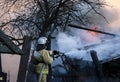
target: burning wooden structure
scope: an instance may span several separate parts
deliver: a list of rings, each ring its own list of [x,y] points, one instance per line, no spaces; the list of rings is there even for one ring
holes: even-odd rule
[[[110,33],[97,30],[91,29],[81,26],[73,25],[74,24],[69,24],[68,26],[79,29],[91,31],[103,34],[111,36],[115,37],[113,36],[118,36],[115,34]]]
[[[48,82],[57,82],[55,81],[60,82],[119,82],[120,80],[120,72],[119,67],[120,69],[119,65],[120,67],[120,57],[119,57],[115,59],[104,61],[106,60],[100,61],[99,62],[96,51],[90,51],[91,55],[91,59],[94,61],[85,61],[81,59],[72,59],[66,56],[65,55],[61,56],[61,58],[63,62],[64,67],[67,72],[64,74],[55,74],[53,73],[54,78],[50,81]]]
[[[120,79],[120,56],[118,53],[116,57],[112,57],[101,61],[102,66],[102,70],[103,70],[105,76],[114,77],[116,77]],[[95,30],[87,28],[84,27],[71,24],[68,25],[68,26],[80,29],[85,30],[91,31],[103,34],[115,37],[120,37],[120,36],[119,36],[115,34],[101,31],[97,30]],[[113,42],[116,44],[117,41],[118,43],[120,39],[117,40]],[[96,57],[95,59],[97,59]],[[100,66],[99,68],[101,68]],[[95,44],[95,46],[96,46],[96,45]],[[91,47],[91,46],[90,45],[90,47]],[[119,79],[119,81],[120,81],[120,80]]]
[[[64,74],[57,74],[57,75],[52,73],[48,76],[51,78],[49,78],[48,82],[112,82],[114,81],[110,81],[113,80],[115,81],[113,82],[119,82],[119,80],[120,80],[118,75],[120,74],[117,74],[117,77],[115,77],[115,79],[113,77],[110,77],[111,75],[114,76],[119,69],[118,67],[119,67],[119,62],[118,62],[119,58],[116,59],[118,59],[117,61],[118,63],[117,63],[118,65],[114,64],[116,63],[116,61],[113,62],[114,61],[103,61],[95,60],[98,58],[96,58],[97,56],[92,55],[93,61],[94,62],[90,61],[85,61],[76,59],[72,59],[65,55],[62,55],[61,58],[64,66],[63,66],[66,71],[66,73]],[[25,78],[26,73],[29,69],[27,71],[26,67],[25,70],[23,70],[25,66],[27,66],[29,58],[30,50],[30,39],[31,38],[27,37],[26,38],[25,45],[27,46],[23,48],[23,50],[28,49],[25,53],[28,55],[22,56],[21,61],[19,73],[17,82],[23,82],[26,80],[24,79],[28,80],[25,82],[31,82],[29,76],[28,78]],[[105,34],[112,36],[116,36],[116,35],[109,33],[103,32],[99,32]],[[114,73],[114,72],[112,68],[111,70],[111,66],[116,68],[116,66],[118,70],[116,72]],[[23,63],[25,62],[26,62],[26,65],[25,63],[23,67]],[[108,63],[111,62],[113,63],[112,64],[110,63],[111,64]],[[89,46],[85,47],[88,48],[89,48]],[[92,53],[90,54],[94,54],[96,53]],[[51,77],[52,75],[53,77],[52,79]],[[97,30],[96,32],[98,32]],[[113,58],[112,60],[114,60]],[[116,79],[117,78],[117,80],[115,80]]]
[[[119,77],[117,77],[116,76],[114,80],[113,77],[107,77],[107,75],[112,75],[113,71],[111,72],[111,68],[108,62],[111,62],[109,61],[103,61],[105,62],[101,61],[95,59],[97,59],[97,55],[96,56],[92,55],[91,54],[91,59],[93,59],[93,61],[87,61],[76,59],[72,59],[65,55],[63,55],[62,54],[61,59],[63,63],[63,66],[60,67],[63,67],[65,69],[66,73],[64,74],[58,74],[50,73],[48,80],[48,82],[109,82],[107,81],[112,82],[114,81],[111,81],[111,79],[115,81],[114,82],[119,82]],[[21,60],[20,68],[17,82],[24,82],[25,80],[26,79],[26,82],[30,82],[35,80],[34,79],[30,80],[32,79],[30,77],[33,76],[35,75],[29,75],[31,76],[27,78],[25,78],[26,72],[27,71],[29,71],[29,69],[27,70],[26,68],[24,71],[21,69],[24,69],[24,66],[27,66],[30,52],[30,41],[31,41],[29,37],[26,37],[26,42],[25,40],[26,48],[25,46],[23,50],[28,49],[26,53],[28,55],[23,56]],[[97,32],[108,35],[113,36],[117,36],[114,34],[108,33],[100,31],[91,30],[82,28],[82,29],[92,31]],[[88,46],[83,49],[87,49],[91,47],[92,46]],[[23,67],[24,60],[26,63]],[[96,54],[97,53],[90,53],[92,54]],[[79,28],[81,27],[77,27],[76,26],[74,27]],[[109,69],[108,73],[107,71],[105,70],[108,70]],[[116,62],[115,60],[114,65]],[[53,76],[53,78],[50,77]],[[116,78],[118,78],[116,79],[118,80],[115,80]],[[109,74],[110,71],[111,73]],[[95,44],[94,46],[96,46]],[[119,75],[118,73],[117,75]]]
[[[49,82],[57,82],[55,81],[60,82],[120,82],[120,57],[119,55],[116,57],[115,58],[113,57],[103,60],[99,60],[98,56],[97,58],[97,53],[94,49],[93,51],[90,51],[92,61],[88,61],[77,59],[70,58],[64,55],[61,57],[62,61],[63,61],[64,69],[66,69],[66,73],[64,74],[59,74],[55,75],[53,74],[54,77],[52,81]],[[95,30],[82,27],[70,24],[68,25],[71,27],[72,27],[80,29],[87,30],[100,33],[112,36],[114,37],[118,35],[110,33],[99,31],[97,31]],[[91,45],[86,47],[83,49],[87,49],[91,47]],[[96,44],[94,45],[93,46],[93,47],[98,45],[100,44]],[[63,67],[63,66],[59,66],[59,67]]]

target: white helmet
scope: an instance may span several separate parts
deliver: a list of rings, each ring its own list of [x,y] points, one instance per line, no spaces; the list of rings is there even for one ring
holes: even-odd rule
[[[47,40],[47,38],[45,37],[40,37],[38,40],[38,44],[46,44]]]

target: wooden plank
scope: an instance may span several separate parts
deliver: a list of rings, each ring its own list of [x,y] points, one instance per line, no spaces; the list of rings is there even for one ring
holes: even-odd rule
[[[0,40],[3,44],[4,42],[4,46],[5,44],[13,53],[23,55],[23,51],[22,50],[18,48],[18,46],[13,43],[12,40],[9,39],[7,35],[5,35],[0,29]]]
[[[27,70],[28,68],[28,64],[30,52],[30,47],[31,49],[30,45],[31,47],[31,38],[27,36],[25,36],[24,39],[22,50],[23,50],[25,55],[22,55],[20,61],[20,65],[17,79],[17,82],[25,82]]]
[[[47,76],[47,82],[50,82],[52,70],[51,65],[49,65],[49,72]],[[51,36],[48,37],[47,49],[50,50],[51,50],[51,37],[50,39]]]
[[[67,26],[73,27],[79,29],[91,31],[99,33],[108,35],[116,37],[114,36],[118,36],[115,34],[110,33],[97,30],[91,29],[84,27],[71,24],[70,24]]]
[[[31,54],[32,54],[30,62],[28,63],[28,67],[26,79],[26,82],[37,82],[35,70],[35,67],[33,63],[33,56],[32,58],[34,51],[35,50],[31,50]]]
[[[4,53],[11,54],[21,54],[21,52],[16,53],[10,50],[7,46],[3,45],[0,45],[0,53]]]
[[[96,68],[96,71],[99,77],[100,82],[105,82],[104,77],[103,70],[102,72],[102,67],[99,61],[97,56],[97,52],[93,50],[90,51],[93,62]]]
[[[0,72],[2,72],[2,63],[1,60],[2,62],[1,57],[1,53],[0,55]]]
[[[101,61],[102,64],[110,62],[114,62],[112,61],[116,62],[115,61],[118,62],[119,62],[120,58],[120,54],[117,55],[117,56],[106,59]]]
[[[6,46],[0,44],[0,53],[6,53],[13,54],[13,51],[12,51]]]

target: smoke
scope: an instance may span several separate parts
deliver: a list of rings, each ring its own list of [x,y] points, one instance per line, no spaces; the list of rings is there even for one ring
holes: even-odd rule
[[[101,13],[105,18],[105,20],[102,16],[95,14],[90,14],[91,16],[91,18],[89,19],[92,23],[96,25],[100,25],[101,29],[102,30],[113,33],[118,34],[119,34],[120,28],[120,22],[119,24],[120,20],[120,13],[119,15],[120,11],[120,4],[119,6],[120,0],[105,0],[106,2],[104,6],[100,11],[99,9],[99,13]]]
[[[88,51],[93,50],[97,51],[97,53],[99,60],[101,60],[113,58],[117,56],[120,56],[119,47],[120,49],[120,42],[119,44],[120,38],[115,38],[108,40],[104,42],[102,42],[98,44],[96,45],[98,46],[92,47],[89,49],[88,50]]]
[[[61,52],[67,52],[73,49],[79,48],[78,47],[79,44],[77,38],[75,37],[70,36],[64,33],[59,33],[58,35],[57,42],[59,49]],[[77,45],[77,43],[78,43],[78,44]]]
[[[64,52],[69,51],[73,49],[77,49],[87,45],[93,44],[101,42],[100,38],[103,36],[99,34],[94,32],[95,34],[96,35],[92,35],[90,32],[92,31],[83,30],[70,27],[69,27],[67,32],[62,33],[58,33],[57,38],[57,44],[59,48],[60,51]]]
[[[119,15],[120,11],[120,4],[119,6],[120,0],[114,0],[116,1],[112,0],[107,0],[107,3],[113,7],[106,7],[106,9],[107,9],[113,13],[114,13],[114,15],[110,13],[108,14],[111,14],[111,17],[116,18],[112,21],[110,21],[110,24],[109,22],[108,27],[112,29],[112,31],[119,33],[120,29],[120,22],[119,24],[120,20],[120,13]]]
[[[75,33],[72,33],[75,34],[76,33],[76,35],[71,36],[71,35],[66,34],[68,33],[59,33],[57,39],[57,43],[59,51],[60,51],[73,58],[78,58],[79,59],[84,57],[84,59],[87,55],[87,52],[84,50],[79,50],[77,49],[82,49],[83,47],[84,46],[88,44],[89,43],[90,44],[94,42],[92,41],[96,42],[94,41],[99,42],[98,39],[99,38],[96,38],[93,36],[89,34],[89,36],[87,32],[81,32],[81,34],[85,35],[83,36],[78,36],[80,32],[79,33],[80,29],[78,32],[77,28],[76,31],[74,28],[74,30]],[[87,38],[88,36],[88,40]],[[84,37],[84,41],[83,39]],[[86,42],[85,40],[86,38]],[[88,41],[89,40],[91,41]]]
[[[91,34],[87,31],[85,31],[77,29],[69,28],[69,30],[68,28],[69,32],[63,33],[58,33],[57,38],[57,46],[58,46],[60,51],[62,52],[66,52],[80,48],[89,44],[99,43],[100,41],[100,39],[101,35],[97,35],[97,32],[95,36]]]
[[[68,34],[64,33],[61,34],[61,33],[58,34],[57,43],[60,51],[64,52],[72,58],[83,58],[85,60],[91,60],[91,58],[89,52],[91,50],[96,50],[98,55],[98,57],[101,61],[102,60],[110,58],[117,56],[119,56],[119,50],[120,46],[119,41],[120,41],[119,37],[117,38],[113,38],[112,36],[112,39],[108,38],[105,36],[101,37],[101,35],[93,36],[89,33],[87,32],[89,31],[81,31],[77,29],[72,29],[72,34],[71,32],[72,36]],[[106,20],[103,20],[105,19],[98,15],[96,15],[92,16],[92,19],[89,19],[92,21],[93,25],[97,25],[101,28],[98,28],[102,31],[105,31],[110,33],[119,34],[120,28],[120,23],[119,25],[120,19],[120,4],[119,6],[120,1],[118,0],[106,0],[106,4],[109,4],[104,6],[104,8],[99,12],[105,16],[106,18]],[[78,50],[78,48],[85,48],[83,47],[88,46],[91,45],[91,47],[89,47],[89,49],[82,50]],[[106,41],[102,42],[102,40],[103,39]],[[107,20],[108,22],[105,21]]]
[[[89,34],[85,35],[84,31],[83,34],[84,36],[76,36],[78,35],[74,36],[76,35],[73,36],[69,35],[66,33],[59,33],[57,39],[57,43],[59,51],[66,53],[64,54],[70,57],[71,58],[81,59],[89,61],[93,61],[92,60],[90,56],[90,50],[95,50],[97,53],[99,60],[102,60],[114,57],[119,55],[119,53],[120,43],[119,45],[120,38],[116,38],[110,39],[107,40],[107,37],[105,41],[102,41],[100,37],[98,36],[96,40],[96,36],[94,37],[95,36],[90,37],[88,36],[92,36],[88,33]],[[92,41],[87,41],[83,40],[83,37],[84,37],[86,36],[86,38],[92,38],[91,39]],[[77,31],[78,33],[78,30],[75,31],[74,29],[75,35]],[[87,34],[87,31],[86,32]],[[87,39],[88,40],[90,39],[88,39]],[[82,44],[83,43],[85,44]]]

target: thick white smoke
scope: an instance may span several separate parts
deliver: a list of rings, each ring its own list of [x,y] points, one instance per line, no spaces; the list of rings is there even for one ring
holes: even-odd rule
[[[100,37],[98,41],[98,38],[93,41],[94,42],[87,42],[87,43],[84,41],[84,44],[80,44],[83,43],[83,40],[81,39],[77,39],[82,37],[78,36],[80,37],[76,36],[72,36],[68,35],[65,33],[59,33],[57,38],[57,42],[59,51],[63,52],[67,55],[72,58],[81,59],[81,58],[85,60],[91,61],[92,60],[90,56],[90,50],[94,50],[98,52],[97,53],[99,60],[102,60],[114,57],[120,54],[119,50],[120,46],[120,42],[119,44],[120,38],[116,38],[110,39],[107,40],[107,37],[105,41],[99,40],[101,39]],[[88,37],[89,39],[89,36],[85,37],[87,38]],[[94,37],[95,38],[90,38],[92,39],[96,38]],[[89,45],[87,44],[89,43]]]
[[[92,16],[90,20],[91,20],[92,23],[96,25],[100,25],[102,30],[114,33],[119,34],[120,28],[120,22],[119,24],[120,20],[120,4],[119,6],[120,0],[104,0],[107,2],[105,4],[107,5],[104,5],[103,10],[102,8],[99,12],[106,18],[107,22],[104,20],[104,18],[99,15],[95,14],[91,14],[91,16]]]
[[[79,44],[78,42],[79,42],[77,38],[73,36],[73,37],[68,35],[64,33],[59,33],[57,39],[57,43],[60,51],[63,52],[67,52],[72,50],[73,49],[77,49]]]
[[[66,52],[64,53],[69,54],[70,57],[81,58],[85,59],[86,60],[91,60],[91,57],[88,56],[90,55],[89,52],[91,50],[96,50],[98,54],[98,57],[100,60],[114,57],[114,56],[118,56],[120,52],[119,51],[120,45],[119,43],[120,39],[118,38],[117,37],[117,41],[115,37],[111,37],[113,38],[111,39],[103,35],[102,39],[100,35],[94,36],[91,35],[87,32],[89,31],[83,31],[76,29],[72,29],[71,33],[72,35],[71,37],[69,34],[63,33],[59,33],[57,40],[58,47],[61,52]],[[90,19],[92,23],[99,26],[100,28],[97,30],[105,31],[110,33],[119,34],[120,28],[120,22],[119,24],[120,20],[119,21],[120,17],[120,7],[119,3],[120,1],[118,0],[106,0],[106,6],[105,4],[104,8],[99,12],[105,16],[108,22],[108,24],[101,16],[93,14],[94,16]],[[82,50],[78,50],[78,48],[84,48],[84,46],[90,45],[92,46],[87,49]],[[102,41],[104,38],[105,42],[102,42]]]
[[[76,35],[77,36],[73,35],[75,36],[71,36],[65,33],[59,33],[57,39],[57,43],[59,51],[60,51],[73,58],[79,58],[79,59],[84,57],[88,55],[87,54],[85,50],[77,50],[81,48],[85,45],[85,43],[85,41],[83,42],[82,41],[81,37]],[[82,43],[84,43],[83,45]],[[75,30],[74,31],[75,33]],[[77,30],[76,31],[77,33]]]

